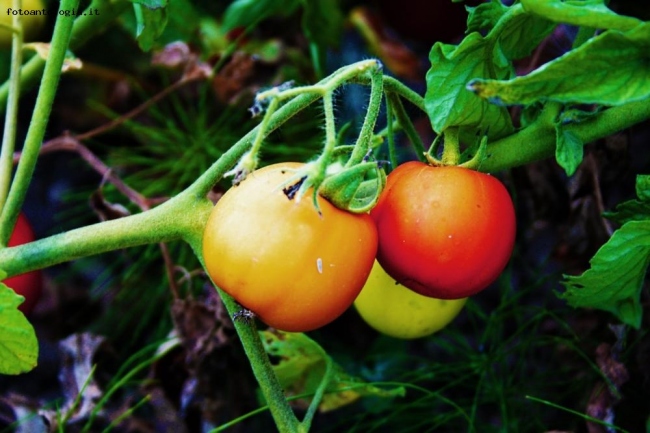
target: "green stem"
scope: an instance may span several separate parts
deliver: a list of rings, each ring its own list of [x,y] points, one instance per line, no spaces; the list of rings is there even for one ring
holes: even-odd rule
[[[325,352],[320,345],[316,344],[315,347],[317,347],[321,355],[326,362],[326,366],[324,374],[305,415],[301,424],[304,432],[308,432],[310,429],[312,421],[321,402],[333,377],[334,363],[331,357]]]
[[[418,159],[422,161],[424,160],[425,148],[420,136],[415,128],[402,103],[397,93],[392,92],[387,94],[387,97],[390,101],[396,118],[399,124],[404,131],[409,140],[413,146]]]
[[[260,388],[278,429],[282,433],[294,433],[300,431],[300,423],[296,417],[273,370],[255,325],[244,321],[234,320],[233,322]],[[220,296],[230,316],[242,309],[231,296],[219,289]]]
[[[389,76],[385,76],[383,81],[385,92],[395,93],[399,95],[408,101],[422,111],[426,113],[426,109],[424,99],[422,96],[394,78]]]
[[[11,276],[88,256],[139,245],[164,242],[183,238],[188,239],[201,232],[213,205],[205,198],[200,200],[188,194],[182,194],[149,211],[123,218],[98,223],[18,246],[0,250],[0,261],[2,269]]]
[[[11,180],[11,176],[13,169],[13,154],[15,147],[15,142],[17,126],[18,107],[18,103],[20,91],[20,66],[22,63],[22,56],[23,34],[20,15],[13,15],[12,20],[13,29],[11,61],[9,82],[9,92],[2,145],[0,153],[0,213],[4,207],[9,189]],[[13,0],[13,6],[16,10],[21,8],[21,0]]]
[[[442,160],[441,160],[443,165],[457,165],[460,161],[459,127],[448,127],[444,132],[444,145],[443,149]]]
[[[369,102],[365,118],[352,154],[345,166],[350,167],[361,162],[368,152],[371,143],[376,122],[381,108],[381,104],[383,93],[383,74],[381,66],[377,63],[377,67],[370,69],[371,88]]]
[[[70,39],[73,22],[73,17],[58,15],[55,26],[53,37],[45,67],[44,73],[19,164],[0,217],[0,247],[6,246],[11,234],[25,197],[30,180],[34,170],[45,131],[61,73],[63,63]],[[80,0],[62,0],[60,8],[67,10],[76,9]]]
[[[387,131],[388,151],[390,164],[392,169],[394,169],[398,166],[397,151],[395,142],[393,122],[394,122],[394,117],[393,104],[390,98],[387,97],[386,111],[387,123],[386,127]]]
[[[488,155],[481,165],[480,170],[486,172],[495,172],[555,156],[555,130],[553,113],[549,112],[546,116],[542,115],[532,124],[516,133],[504,138],[488,144]],[[566,126],[566,130],[576,134],[583,143],[590,143],[618,132],[650,118],[650,99],[632,102],[607,109],[584,121]]]

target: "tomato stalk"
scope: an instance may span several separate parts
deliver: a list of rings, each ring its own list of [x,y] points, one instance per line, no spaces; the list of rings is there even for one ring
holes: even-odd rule
[[[7,110],[5,118],[5,126],[0,154],[0,213],[4,207],[9,189],[11,180],[11,175],[13,168],[13,154],[15,146],[16,131],[17,127],[18,105],[20,90],[20,66],[22,63],[22,56],[23,34],[20,15],[13,15],[12,20],[12,24],[13,28],[11,61],[9,83],[9,91],[7,103]],[[20,10],[21,6],[21,0],[13,0],[13,8]]]
[[[383,93],[383,74],[381,64],[369,70],[371,90],[368,106],[362,127],[351,155],[345,166],[349,168],[361,162],[366,156],[370,148],[372,141],[375,125],[381,109],[381,104]]]
[[[395,116],[398,124],[404,131],[409,140],[413,146],[416,154],[420,160],[424,160],[425,149],[421,139],[405,109],[400,98],[400,94],[393,92],[387,92],[387,98],[388,104]],[[393,168],[397,168],[397,161],[391,161]],[[390,132],[388,136],[392,135]]]
[[[6,246],[23,203],[31,177],[33,173],[49,117],[61,73],[62,66],[70,39],[73,22],[73,17],[58,15],[55,26],[51,45],[44,72],[22,154],[12,183],[0,216],[0,247]],[[61,0],[60,10],[71,10],[77,8],[79,0]]]

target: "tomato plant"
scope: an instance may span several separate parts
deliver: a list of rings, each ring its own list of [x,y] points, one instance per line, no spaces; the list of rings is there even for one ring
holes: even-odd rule
[[[366,323],[379,332],[396,338],[407,339],[413,339],[428,336],[444,328],[459,314],[466,302],[467,298],[449,300],[439,299],[421,295],[409,289],[398,283],[386,273],[376,260],[369,277],[361,292],[355,301],[354,306]]]
[[[386,187],[371,215],[377,225],[379,236],[378,260],[387,272],[399,283],[423,295],[443,299],[453,299],[467,297],[484,289],[497,278],[509,260],[514,245],[516,221],[512,201],[506,189],[500,181],[490,175],[459,167],[434,167],[418,162],[409,162],[398,167],[388,176]]]
[[[338,209],[319,196],[320,215],[311,200],[290,200],[283,191],[283,185],[302,164],[292,163],[280,163],[263,168],[252,173],[240,184],[228,190],[215,206],[206,225],[203,240],[203,251],[206,268],[214,283],[236,299],[241,305],[257,314],[265,323],[277,329],[295,332],[312,330],[331,322],[350,306],[363,286],[371,269],[377,246],[377,234],[373,221],[367,214],[355,215]]]
[[[42,291],[42,276],[40,271],[32,271],[5,279],[3,282],[17,293],[25,298],[25,301],[20,305],[19,309],[26,315],[31,312],[39,299]],[[27,219],[24,214],[20,213],[8,244],[9,247],[20,245],[33,241],[35,238],[33,231]]]
[[[0,13],[0,47],[8,47],[11,45],[12,33],[8,28],[12,26],[13,5],[11,0],[0,0],[0,9],[3,13]],[[45,14],[34,15],[22,13],[21,18],[25,40],[30,40],[38,35],[45,24],[46,18]],[[26,0],[22,2],[22,11],[44,11],[45,7],[43,0]]]

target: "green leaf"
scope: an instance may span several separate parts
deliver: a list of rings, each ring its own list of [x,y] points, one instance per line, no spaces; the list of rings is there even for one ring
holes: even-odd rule
[[[137,23],[136,26],[136,39],[140,47],[144,51],[149,51],[165,29],[168,18],[166,6],[167,6],[167,0],[158,1],[150,0],[136,3],[133,5]]]
[[[38,344],[34,329],[22,313],[18,310],[18,306],[24,301],[24,297],[18,295],[4,284],[0,282],[0,374],[15,375],[32,370],[37,365],[38,351]]]
[[[340,43],[341,37],[343,31],[344,17],[341,11],[338,0],[303,0],[304,11],[302,17],[302,27],[308,39],[313,42],[322,47],[338,47]]]
[[[634,200],[631,200],[618,204],[614,212],[605,212],[604,216],[620,224],[624,224],[630,221],[637,221],[650,220],[650,175],[638,175],[636,179],[636,192],[638,199]]]
[[[466,83],[476,77],[507,78],[512,74],[512,68],[505,58],[493,55],[494,45],[489,43],[478,33],[471,33],[457,46],[437,42],[432,48],[430,54],[431,67],[426,75],[427,87],[425,98],[425,106],[434,130],[439,134],[452,125],[471,128],[472,137],[476,129],[489,130],[490,137],[494,138],[509,134],[513,130],[510,117],[506,109],[476,98],[472,93],[466,90]]]
[[[572,176],[583,159],[583,147],[584,145],[580,138],[574,133],[563,128],[561,124],[557,123],[555,128],[556,130],[556,147],[555,156],[558,163],[565,171],[568,176]]]
[[[487,35],[486,39],[495,40],[498,44],[501,52],[508,60],[515,60],[523,58],[529,55],[552,31],[555,28],[556,24],[548,20],[526,12],[519,4],[508,8],[508,13],[502,16],[496,27]]]
[[[228,6],[225,12],[223,24],[225,31],[229,31],[237,27],[248,27],[264,20],[272,16],[287,16],[293,13],[300,4],[300,0],[236,0]]]
[[[614,29],[624,31],[630,30],[643,22],[640,19],[619,15],[606,7],[604,0],[579,0],[575,1],[549,0],[521,0],[521,3],[526,11],[530,12],[555,22],[600,29]]]
[[[637,196],[639,199],[645,202],[650,202],[650,175],[638,175],[636,179],[635,188]]]
[[[482,30],[490,30],[495,27],[498,22],[508,10],[508,7],[502,4],[500,0],[493,0],[487,3],[483,3],[476,7],[466,7],[468,12],[467,27],[466,33],[469,33]]]
[[[302,333],[288,333],[280,331],[260,331],[261,336],[266,352],[280,361],[272,367],[281,385],[288,395],[313,394],[321,382],[325,373],[327,364],[332,361],[324,350],[314,341]],[[329,411],[351,403],[363,396],[389,397],[402,396],[406,393],[403,387],[399,387],[388,390],[376,387],[357,378],[350,376],[339,366],[335,364],[333,377],[319,406],[320,411]]]
[[[610,312],[623,322],[638,329],[641,325],[642,315],[642,308],[640,302],[640,296],[647,268],[650,263],[650,220],[627,222],[613,234],[609,241],[600,248],[590,262],[590,269],[579,276],[566,276],[563,283],[567,290],[560,296],[566,299],[571,306],[576,307],[595,308]]]
[[[557,59],[546,64],[529,74],[509,80],[477,79],[468,84],[468,88],[481,97],[499,104],[529,104],[539,101],[549,100],[567,103],[574,103],[616,105],[642,100],[650,96],[650,22],[628,32],[608,31],[590,40],[578,48],[569,52]]]

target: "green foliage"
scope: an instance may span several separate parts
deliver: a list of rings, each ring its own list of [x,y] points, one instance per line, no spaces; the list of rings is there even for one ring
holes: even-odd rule
[[[478,78],[496,80],[506,80],[514,76],[513,61],[529,54],[554,27],[553,23],[524,12],[520,4],[506,8],[494,1],[472,10],[469,18],[470,28],[476,30],[492,27],[485,37],[475,31],[471,33],[457,46],[437,42],[432,48],[430,54],[431,67],[427,73],[427,91],[425,97],[426,108],[434,130],[439,134],[450,127],[461,126],[461,137],[465,139],[474,136],[476,130],[487,130],[490,138],[498,138],[513,133],[512,120],[507,110],[486,100],[479,100],[465,88],[467,83]]]
[[[556,126],[556,159],[558,163],[566,172],[570,176],[574,174],[577,168],[582,161],[583,157],[583,144],[579,137],[574,133],[563,128],[561,124],[557,123]]]
[[[133,6],[137,24],[136,27],[136,39],[140,47],[144,51],[148,51],[153,47],[155,42],[165,29],[167,24],[168,16],[166,8],[167,6],[167,0],[139,0],[134,2]]]
[[[564,283],[567,290],[562,295],[572,306],[596,308],[611,312],[622,322],[638,329],[641,325],[643,309],[640,302],[640,298],[647,269],[650,264],[650,176],[637,176],[637,190],[638,200],[633,200],[620,204],[614,213],[606,214],[611,218],[623,224],[599,250],[590,262],[591,268],[579,276],[566,276]]]
[[[322,75],[325,50],[329,47],[338,47],[343,28],[344,18],[338,0],[235,0],[227,9],[224,16],[224,27],[226,31],[239,27],[246,27],[253,26],[268,18],[275,17],[287,17],[293,14],[298,8],[302,8],[302,17],[301,24],[303,32],[311,44],[312,60],[319,76]]]
[[[272,16],[279,16],[284,17],[293,13],[300,4],[300,0],[236,0],[229,6],[224,15],[223,24],[226,31],[232,30],[237,27],[247,27],[258,23]]]
[[[628,32],[608,31],[595,37],[579,47],[527,75],[504,81],[489,79],[475,79],[468,84],[468,88],[480,96],[499,104],[530,104],[535,102],[548,100],[566,103],[575,103],[617,105],[650,97],[650,82],[647,78],[650,73],[650,23],[636,27]]]
[[[650,263],[650,221],[630,221],[617,230],[606,244],[601,247],[590,262],[590,269],[580,276],[567,276],[564,284],[568,290],[561,295],[574,307],[583,307],[596,308],[611,312],[622,322],[638,329],[641,325],[642,309],[640,302],[640,296],[647,268]]]
[[[639,199],[631,200],[618,204],[614,212],[606,212],[604,216],[620,224],[624,224],[633,221],[642,221],[650,219],[650,175],[639,175],[636,179],[636,194]]]
[[[614,29],[623,31],[632,29],[642,22],[635,18],[616,14],[607,7],[604,0],[571,0],[567,1],[555,0],[521,0],[524,9],[534,14],[555,22],[568,24],[596,29]]]
[[[18,310],[18,306],[24,301],[24,297],[18,295],[10,288],[0,282],[0,374],[17,375],[31,370],[37,365],[38,351],[38,344],[34,330],[32,326],[22,313]]]
[[[304,10],[302,18],[302,26],[308,39],[322,48],[333,47],[338,47],[341,39],[341,35],[343,30],[344,18],[337,0],[302,0]]]
[[[261,336],[266,352],[280,361],[272,367],[282,387],[289,395],[303,395],[308,397],[314,394],[324,379],[329,379],[325,394],[319,405],[319,411],[329,411],[351,403],[364,396],[372,396],[386,398],[404,396],[405,391],[403,387],[393,387],[389,389],[379,388],[358,378],[351,376],[345,372],[343,368],[333,362],[327,353],[313,340],[301,333],[294,333],[262,331]],[[333,368],[329,378],[325,374],[329,364]]]

